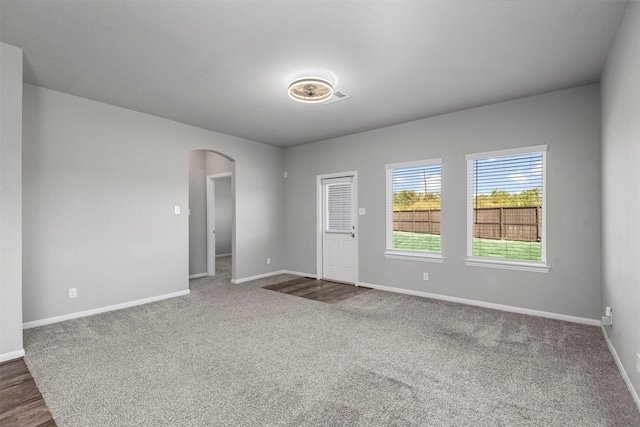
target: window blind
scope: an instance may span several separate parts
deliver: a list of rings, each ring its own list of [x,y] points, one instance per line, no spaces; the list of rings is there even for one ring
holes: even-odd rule
[[[496,206],[516,206],[541,204],[542,172],[542,152],[522,155],[494,158],[477,159],[473,161],[474,207],[478,208]]]
[[[476,154],[467,156],[468,168],[468,256],[514,260],[525,262],[543,262],[545,258],[545,208],[545,179],[546,145],[528,148]]]
[[[342,182],[344,183],[327,184],[327,194],[326,231],[352,232],[352,220],[352,186],[351,182]]]
[[[387,178],[387,254],[407,254],[413,256],[425,256],[429,254],[441,256],[441,193],[442,159],[427,160],[386,165]]]

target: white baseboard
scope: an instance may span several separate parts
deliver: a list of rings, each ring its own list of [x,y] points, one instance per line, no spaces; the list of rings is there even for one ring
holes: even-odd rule
[[[307,277],[315,279],[317,279],[317,275],[316,274],[312,274],[300,272],[293,271],[287,270],[283,270],[282,273],[285,274],[297,275],[298,276]]]
[[[358,281],[357,285],[385,291],[417,296],[446,301],[482,307],[492,309],[547,318],[588,325],[597,326],[601,325],[601,319],[592,319],[573,316],[530,309],[493,303],[474,300],[437,294],[378,285]]]
[[[118,304],[98,308],[49,318],[33,321],[23,323],[23,329],[28,329],[78,318],[126,308],[158,301],[190,294],[189,290],[181,291],[157,296]]]
[[[232,253],[228,253],[226,254],[222,254],[216,255],[216,258],[230,256],[232,256]]]
[[[232,279],[231,282],[233,284],[238,284],[260,279],[277,275],[284,274],[288,274],[316,278],[316,275],[309,274],[287,270],[280,270],[271,272],[244,278],[238,279]]]
[[[20,358],[25,356],[25,352],[24,349],[23,349],[11,352],[2,354],[0,354],[0,363]]]
[[[605,341],[617,367],[629,391],[634,402],[637,407],[638,411],[640,411],[640,398],[631,381],[618,355],[616,350],[608,336],[605,326],[601,326]]]
[[[243,278],[237,279],[232,279],[231,282],[233,284],[239,284],[272,276],[283,274],[284,270],[278,270],[280,271],[276,271],[262,274]]]
[[[208,276],[208,273],[204,272],[206,273],[201,273],[197,274],[189,275],[189,279],[193,279],[197,278],[204,277]]]

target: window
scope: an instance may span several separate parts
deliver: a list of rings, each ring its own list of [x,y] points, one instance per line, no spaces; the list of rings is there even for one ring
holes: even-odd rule
[[[385,255],[390,258],[417,259],[428,261],[442,262],[441,225],[441,192],[442,158],[429,160],[386,165],[386,192],[387,202],[386,231],[387,239]]]
[[[325,230],[332,232],[347,232],[351,233],[353,231],[352,216],[352,182],[351,178],[341,178],[339,179],[333,179],[331,183],[326,185],[326,219]]]
[[[545,175],[547,145],[467,155],[467,255],[466,264],[484,266],[546,272],[546,231],[545,200],[546,196]]]

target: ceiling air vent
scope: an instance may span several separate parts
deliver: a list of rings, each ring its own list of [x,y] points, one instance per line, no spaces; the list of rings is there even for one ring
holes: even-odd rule
[[[337,90],[334,90],[333,95],[328,99],[322,102],[324,104],[330,104],[334,103],[351,98],[351,96],[340,90],[335,89]]]

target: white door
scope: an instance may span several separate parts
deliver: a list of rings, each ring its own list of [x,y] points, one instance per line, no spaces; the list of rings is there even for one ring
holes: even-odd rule
[[[322,179],[322,198],[323,202],[322,229],[322,244],[323,248],[322,275],[325,279],[349,283],[355,283],[356,277],[356,261],[355,196],[353,175],[348,177]]]

